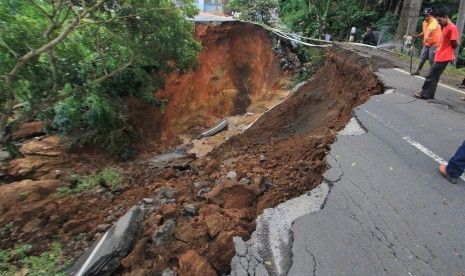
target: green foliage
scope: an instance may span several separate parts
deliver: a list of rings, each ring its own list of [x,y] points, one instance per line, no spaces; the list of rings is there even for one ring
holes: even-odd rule
[[[98,144],[105,148],[109,154],[124,159],[130,158],[133,150],[131,144],[132,127],[128,124],[126,116],[127,112],[125,106],[119,97],[106,94],[93,93],[92,91],[85,97],[78,95],[71,96],[55,106],[55,115],[52,126],[59,130],[60,136],[74,136],[73,140],[69,145],[70,148],[77,145],[83,146],[87,143],[93,143]]]
[[[282,4],[281,9],[281,18],[284,24],[295,32],[305,34],[311,33],[312,31],[317,29],[317,25],[316,21],[310,20],[310,14],[308,8],[308,2],[305,0],[287,0]]]
[[[392,41],[393,38],[396,30],[397,24],[398,23],[396,19],[394,14],[390,12],[388,12],[383,18],[379,19],[376,23],[372,24],[374,28],[380,32],[380,39],[379,44],[388,43],[386,42]]]
[[[82,176],[74,175],[70,176],[68,180],[68,185],[59,187],[54,195],[57,197],[74,194],[95,193],[102,189],[110,192],[114,192],[119,190],[125,187],[125,180],[119,168],[113,167],[109,167],[104,170],[100,172],[96,172],[86,175],[80,175]]]
[[[200,50],[200,44],[193,39],[193,22],[185,19],[198,13],[191,0],[176,1],[179,5],[169,0],[151,1],[125,0],[107,0],[95,10],[83,15],[69,34],[65,32],[84,8],[77,6],[71,8],[59,1],[37,1],[33,3],[21,1],[0,0],[0,92],[0,103],[6,111],[11,107],[7,101],[10,96],[14,98],[14,104],[20,103],[24,106],[17,116],[10,118],[8,132],[16,124],[15,120],[28,120],[45,117],[53,120],[53,126],[63,135],[73,135],[78,145],[90,142],[102,144],[112,155],[125,158],[129,157],[131,153],[130,145],[135,131],[128,124],[124,97],[135,97],[162,106],[162,102],[154,98],[154,92],[163,86],[163,76],[176,71],[182,74],[197,68],[196,57]],[[26,60],[24,65],[17,60],[35,49],[39,49],[45,45],[49,45],[51,49]],[[14,74],[13,82],[9,84],[7,76],[19,63],[20,70]],[[86,0],[86,8],[99,2]],[[66,34],[64,39],[55,44],[50,43],[59,38]],[[91,135],[79,135],[83,133]]]
[[[339,40],[343,40],[347,39],[350,34],[351,27],[356,27],[360,33],[359,32],[359,36],[365,32],[365,27],[372,24],[373,21],[377,19],[379,15],[371,9],[367,9],[363,7],[363,3],[361,1],[353,0],[342,0],[337,3],[337,6],[333,6],[329,16],[331,24],[330,28],[333,35],[334,39]]]
[[[65,267],[70,264],[70,260],[64,260],[61,253],[61,246],[58,242],[51,245],[51,250],[43,253],[39,256],[28,256],[26,252],[31,248],[31,245],[26,244],[15,248],[11,250],[0,250],[0,275],[14,275],[20,271],[25,272],[27,276],[57,275],[67,275],[64,271]]]
[[[240,19],[268,24],[271,18],[271,13],[277,8],[279,4],[279,0],[252,0],[254,1],[246,0],[231,0],[228,4],[229,7],[238,12],[240,12]]]
[[[313,47],[299,47],[297,53],[299,59],[302,63],[303,70],[293,76],[293,80],[294,86],[301,82],[307,80],[319,70],[325,61],[324,52],[325,54],[325,49],[321,48]]]

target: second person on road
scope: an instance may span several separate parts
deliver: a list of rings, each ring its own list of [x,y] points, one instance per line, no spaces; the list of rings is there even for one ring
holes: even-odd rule
[[[423,13],[424,15],[424,20],[422,23],[422,33],[412,36],[416,38],[423,36],[423,42],[422,40],[423,47],[421,52],[419,64],[415,72],[411,72],[412,75],[419,75],[422,68],[427,59],[431,65],[433,65],[435,53],[441,37],[441,28],[437,20],[433,17],[431,8],[426,8]]]

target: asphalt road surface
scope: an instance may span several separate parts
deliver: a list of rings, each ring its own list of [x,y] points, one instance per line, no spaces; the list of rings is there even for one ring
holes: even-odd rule
[[[442,85],[438,87],[435,100],[422,100],[412,97],[412,93],[423,84],[422,78],[414,77],[399,69],[385,69],[379,71],[379,76],[390,90],[385,94],[373,97],[366,103],[355,110],[354,117],[361,131],[354,135],[339,135],[328,157],[329,170],[324,175],[325,181],[331,188],[322,209],[301,217],[294,221],[291,231],[293,237],[291,266],[288,275],[465,275],[465,185],[464,178],[455,186],[438,174],[437,167],[450,158],[465,139],[465,102],[458,100],[465,93],[455,88]]]
[[[402,69],[381,69],[377,74],[388,89],[384,94],[375,96],[355,110],[351,122],[339,134],[327,158],[330,169],[324,174],[324,180],[318,187],[307,194],[266,210],[257,220],[257,229],[247,243],[236,237],[236,256],[231,263],[233,276],[261,275],[358,275],[446,275],[465,276],[465,177],[456,186],[450,183],[438,173],[438,164],[445,163],[453,155],[465,138],[465,102],[459,99],[465,92],[454,87],[440,84],[434,100],[422,100],[414,98],[413,93],[423,85],[424,78],[412,76]]]

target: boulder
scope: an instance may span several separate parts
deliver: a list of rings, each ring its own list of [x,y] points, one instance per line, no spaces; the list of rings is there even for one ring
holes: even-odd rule
[[[220,273],[226,273],[230,271],[230,263],[235,254],[235,249],[233,241],[233,237],[238,236],[246,240],[249,236],[249,233],[244,229],[240,227],[236,227],[233,231],[223,231],[218,234],[214,241],[210,244],[208,252],[206,255],[207,259],[216,270]]]
[[[12,138],[16,140],[17,139],[28,138],[44,134],[44,126],[43,122],[37,122],[29,122],[19,125],[18,129],[15,130],[12,135]]]
[[[225,208],[235,208],[239,209],[244,208],[251,206],[254,201],[259,194],[259,191],[256,187],[250,186],[240,182],[229,180],[225,180],[214,188],[213,190],[206,194],[205,193],[205,198],[211,202]]]
[[[8,211],[12,207],[25,200],[30,201],[32,200],[37,201],[45,198],[52,194],[60,184],[58,180],[46,180],[40,181],[26,180],[22,181],[0,186],[0,215],[1,215]]]
[[[194,250],[190,250],[182,255],[179,259],[179,276],[196,276],[200,275],[205,276],[216,276],[217,274],[213,268],[205,258],[201,256]]]

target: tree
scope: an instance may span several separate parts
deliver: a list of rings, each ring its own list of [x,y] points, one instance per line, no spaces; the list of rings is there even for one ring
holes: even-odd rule
[[[150,1],[131,0],[47,1],[32,0],[24,1],[0,0],[0,76],[0,105],[0,144],[8,143],[12,132],[19,123],[41,116],[47,116],[64,135],[77,131],[89,130],[81,137],[87,137],[87,141],[99,142],[108,148],[125,150],[131,131],[124,113],[124,104],[120,97],[133,96],[160,104],[152,95],[155,90],[162,85],[161,75],[177,70],[182,73],[193,68],[200,46],[193,38],[193,24],[184,19],[194,15],[197,11],[189,0],[177,1],[179,5],[170,0]],[[18,112],[13,109],[19,103],[23,108]],[[124,145],[115,145],[122,141]]]
[[[271,14],[278,6],[278,0],[252,0],[254,1],[246,0],[231,0],[228,5],[230,7],[236,11],[240,13],[240,18],[246,20],[268,24],[268,23],[271,18]]]
[[[326,30],[327,24],[327,18],[331,1],[329,0],[309,0],[309,10],[310,10],[314,9],[316,17],[317,24],[319,36],[320,39],[323,39]]]
[[[405,35],[409,35],[413,34],[416,30],[420,11],[422,2],[422,0],[404,0],[400,18],[399,23],[394,36],[394,41],[402,41],[404,36]]]

